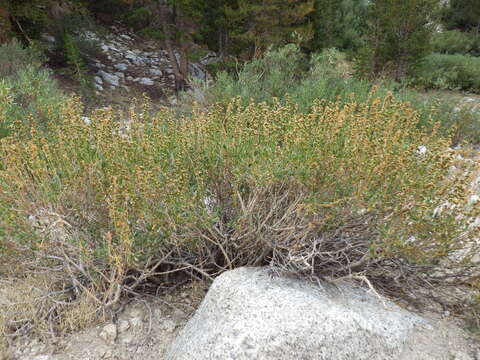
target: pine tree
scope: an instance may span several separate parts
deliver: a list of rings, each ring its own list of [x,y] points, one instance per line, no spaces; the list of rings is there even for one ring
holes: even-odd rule
[[[215,50],[221,55],[228,53],[229,37],[229,23],[226,12],[226,6],[236,6],[236,0],[206,0],[197,3],[202,4],[200,26],[200,31],[203,41],[207,44],[209,48]]]
[[[315,50],[326,48],[334,48],[352,50],[358,49],[362,44],[361,40],[366,28],[366,19],[368,8],[368,0],[315,0],[315,10],[312,16],[314,24],[314,30],[315,34],[314,45]]]
[[[443,19],[449,29],[459,29],[463,31],[472,31],[479,35],[480,33],[480,0],[451,0],[449,5],[446,6],[446,10],[444,14]]]
[[[301,44],[311,40],[313,34],[312,27],[308,17],[314,9],[314,0],[239,0],[235,6],[228,6],[226,12],[228,20],[231,25],[230,30],[232,38],[237,41],[241,47],[248,47],[254,55],[263,53],[270,46],[277,46],[287,42],[295,36],[300,39]]]
[[[5,31],[14,32],[20,37],[29,42],[33,39],[38,38],[42,31],[53,24],[67,13],[71,11],[71,6],[77,6],[82,9],[83,5],[82,0],[0,0],[0,38],[5,37]]]
[[[6,5],[5,1],[0,1],[0,44],[1,44],[7,41],[11,36],[11,27],[10,14],[9,10]]]
[[[414,70],[421,60],[430,50],[430,40],[434,30],[434,17],[437,13],[438,0],[375,0],[370,7],[368,19],[368,43],[361,53],[361,62],[363,70],[376,75],[386,72],[392,73],[398,82]]]

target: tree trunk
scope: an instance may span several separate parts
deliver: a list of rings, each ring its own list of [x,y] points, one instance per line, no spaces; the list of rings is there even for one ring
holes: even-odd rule
[[[8,41],[11,37],[11,25],[10,14],[7,8],[2,6],[0,3],[0,44],[2,44]]]
[[[171,33],[169,27],[170,23],[168,13],[167,15],[168,7],[159,4],[159,11],[162,30],[165,35],[164,45],[170,62],[171,63],[175,79],[175,91],[178,92],[186,89],[186,77],[184,74],[175,54],[172,43],[172,38]]]
[[[180,68],[180,72],[184,81],[182,85],[183,88],[180,90],[185,90],[188,84],[189,65],[188,56],[187,58],[188,49],[187,42],[185,38],[179,38],[179,48],[180,54],[179,52],[180,60],[179,58]],[[181,29],[186,29],[186,27],[181,16],[180,17],[176,16],[176,25]]]

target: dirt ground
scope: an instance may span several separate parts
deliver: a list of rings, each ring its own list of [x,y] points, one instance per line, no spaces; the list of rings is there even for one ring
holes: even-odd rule
[[[123,304],[116,315],[109,321],[60,339],[53,339],[47,342],[42,342],[37,339],[24,339],[16,342],[10,354],[4,354],[4,359],[21,360],[93,360],[106,359],[125,360],[130,359],[134,360],[163,359],[166,349],[175,336],[188,320],[202,299],[207,288],[207,283],[195,283],[162,295],[137,298]]]

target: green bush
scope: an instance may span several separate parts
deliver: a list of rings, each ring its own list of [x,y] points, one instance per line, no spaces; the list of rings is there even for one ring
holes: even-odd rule
[[[478,209],[442,206],[446,201],[462,205],[468,195],[465,179],[448,178],[447,170],[455,160],[448,153],[449,140],[434,132],[425,133],[417,127],[418,115],[408,104],[398,102],[390,96],[383,99],[372,98],[368,103],[315,102],[307,113],[301,112],[293,103],[250,104],[245,107],[236,99],[226,106],[212,106],[208,112],[194,112],[191,118],[178,119],[168,108],[151,118],[147,107],[140,113],[131,112],[132,124],[127,130],[112,110],[100,110],[91,116],[91,125],[81,123],[82,104],[74,102],[65,105],[64,122],[51,124],[47,138],[30,126],[19,124],[18,131],[0,141],[0,213],[6,226],[5,248],[11,248],[10,257],[18,258],[19,253],[33,252],[36,256],[30,266],[66,266],[62,281],[97,298],[99,304],[118,302],[119,294],[139,290],[152,273],[184,271],[193,279],[201,274],[209,276],[238,266],[272,264],[293,273],[334,278],[358,274],[366,276],[376,285],[401,288],[418,279],[419,272],[433,284],[444,279],[435,265],[456,251],[470,245],[470,235],[476,235],[475,229],[467,230],[467,220],[478,215]],[[456,268],[464,281],[469,257],[456,260],[449,278],[454,277]],[[419,154],[420,145],[428,149]]]
[[[360,103],[371,101],[372,90],[378,97],[385,98],[391,92],[398,101],[410,102],[419,114],[419,126],[429,126],[433,108],[436,110],[434,116],[437,122],[442,125],[442,129],[446,134],[456,125],[461,125],[456,140],[468,139],[476,142],[480,141],[480,130],[472,116],[468,114],[454,114],[453,109],[458,105],[452,102],[444,101],[439,103],[432,97],[427,97],[413,90],[392,81],[385,81],[374,83],[364,79],[358,79],[352,76],[353,67],[347,60],[344,54],[336,50],[328,49],[319,54],[315,54],[311,57],[308,71],[304,71],[306,60],[296,45],[291,45],[281,50],[268,52],[264,58],[254,60],[250,63],[245,64],[237,73],[229,72],[220,72],[217,76],[217,81],[205,90],[205,96],[207,103],[221,102],[227,104],[234,98],[239,97],[245,106],[251,101],[273,103],[275,97],[282,103],[288,99],[296,104],[301,111],[309,111],[316,99],[346,103],[353,101]],[[469,133],[460,129],[473,128],[479,130]]]
[[[328,48],[336,48],[351,51],[356,51],[364,45],[366,25],[369,3],[362,0],[315,0],[315,9],[312,18],[313,19],[314,37],[313,43],[316,50]]]
[[[475,34],[471,33],[462,32],[458,30],[453,30],[435,34],[437,35],[433,36],[432,45],[434,52],[444,54],[465,54],[480,55],[480,39]]]
[[[88,99],[91,94],[93,93],[92,78],[88,73],[88,69],[85,58],[82,53],[78,46],[78,44],[73,35],[72,37],[69,33],[65,33],[62,39],[62,45],[64,49],[64,54],[69,70],[69,72],[73,79],[79,84],[80,88],[80,92],[84,98]]]
[[[416,82],[426,88],[458,90],[465,90],[475,92],[480,92],[480,58],[466,55],[435,54],[430,55],[425,58],[423,64],[416,74]]]
[[[149,26],[152,18],[152,15],[149,9],[145,7],[141,7],[133,10],[127,13],[124,17],[126,24],[132,27],[137,30],[145,28]]]
[[[49,72],[41,68],[41,62],[36,53],[33,49],[24,49],[18,42],[0,46],[0,73],[5,76],[0,79],[0,138],[6,136],[16,129],[16,125],[20,122],[34,124],[40,129],[46,130],[49,123],[59,121],[61,117],[61,107],[66,98],[57,87]]]
[[[236,59],[232,58],[225,58],[220,61],[211,63],[206,65],[206,68],[209,73],[213,76],[213,78],[217,79],[218,75],[222,73],[235,74],[239,66],[239,62]]]
[[[218,74],[216,83],[209,89],[209,96],[213,102],[220,102],[229,103],[234,97],[240,97],[245,105],[251,101],[258,102],[265,101],[271,103],[276,98],[280,98],[284,99],[286,92],[297,86],[307,67],[307,60],[296,45],[291,44],[274,51],[268,51],[263,58],[257,58],[244,64],[236,74],[232,73],[222,72]]]
[[[207,90],[207,97],[212,103],[217,102],[229,103],[233,98],[239,97],[245,105],[251,102],[266,102],[270,104],[274,103],[277,99],[283,102],[288,99],[299,106],[302,111],[309,111],[315,100],[320,99],[335,101],[349,102],[353,98],[359,102],[365,102],[370,96],[372,91],[375,87],[378,96],[383,96],[399,87],[397,84],[387,82],[379,86],[368,81],[356,79],[352,75],[353,70],[351,65],[344,54],[334,49],[328,49],[318,54],[312,54],[310,61],[302,54],[298,46],[291,44],[281,49],[267,52],[263,58],[258,58],[244,64],[237,73],[220,72],[217,77],[217,81]]]
[[[39,49],[35,47],[24,48],[18,41],[12,41],[14,42],[4,44],[0,46],[0,79],[14,77],[29,64],[38,68],[44,60],[43,55]]]
[[[62,17],[55,25],[56,40],[55,47],[47,50],[51,62],[59,66],[65,67],[65,73],[75,81],[78,86],[78,91],[86,101],[92,101],[94,92],[92,78],[88,64],[91,63],[91,59],[98,58],[101,53],[100,42],[92,35],[102,33],[103,29],[96,25],[92,17],[85,10],[74,13],[70,13]]]
[[[91,33],[96,34],[103,33],[104,29],[100,26],[96,25],[93,18],[87,13],[83,13],[72,13],[65,16],[56,23],[57,47],[56,51],[59,56],[64,58],[62,59],[68,63],[74,60],[70,57],[73,46],[76,50],[77,56],[81,57],[83,62],[87,62],[89,58],[93,58],[98,57],[101,53],[100,42],[85,35]]]
[[[149,26],[142,29],[137,32],[138,35],[143,37],[159,41],[164,41],[166,38],[166,34],[165,36],[164,32],[159,29],[154,27]]]

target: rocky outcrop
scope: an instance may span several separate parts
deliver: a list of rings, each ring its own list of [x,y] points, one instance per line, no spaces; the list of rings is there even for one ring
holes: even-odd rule
[[[470,349],[459,329],[453,330],[405,310],[385,299],[379,297],[362,288],[345,284],[337,287],[326,283],[315,284],[302,280],[272,275],[266,268],[240,268],[223,274],[215,280],[203,302],[195,314],[170,347],[166,359],[171,360],[240,359],[259,360],[334,359],[379,360],[398,359],[411,360],[474,359],[474,349]]]
[[[97,95],[101,95],[110,90],[122,89],[128,92],[133,88],[137,88],[150,94],[160,94],[167,95],[175,90],[175,78],[173,68],[167,55],[167,51],[158,47],[158,45],[141,38],[120,26],[111,26],[106,34],[98,34],[91,31],[86,31],[76,35],[81,39],[96,45],[98,53],[92,52],[89,56],[89,66],[94,74],[93,79]],[[201,60],[199,63],[189,62],[189,76],[204,81],[209,77]],[[56,40],[54,36],[47,34],[42,34],[42,39],[51,46]],[[216,57],[213,53],[208,55],[209,62]],[[173,50],[178,61],[180,55],[177,50]]]

